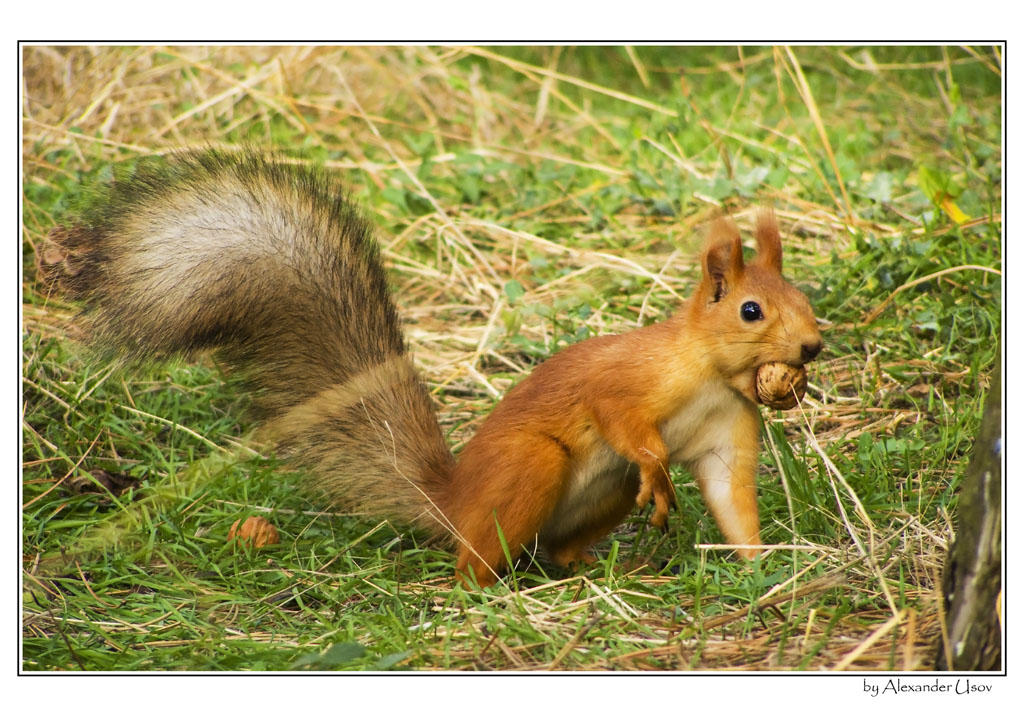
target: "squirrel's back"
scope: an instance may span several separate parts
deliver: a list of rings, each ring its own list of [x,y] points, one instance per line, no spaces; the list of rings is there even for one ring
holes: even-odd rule
[[[143,163],[104,190],[70,227],[56,227],[40,256],[44,276],[84,303],[83,322],[91,343],[103,353],[133,361],[158,360],[212,348],[253,393],[255,407],[287,452],[318,474],[317,484],[334,500],[354,510],[367,510],[439,531],[437,504],[454,463],[435,418],[432,400],[412,366],[371,227],[340,186],[318,170],[269,160],[259,155],[208,152]]]

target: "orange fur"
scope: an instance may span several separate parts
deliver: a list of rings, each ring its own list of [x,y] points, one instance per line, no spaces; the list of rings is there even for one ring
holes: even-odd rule
[[[673,318],[623,335],[593,338],[556,354],[508,393],[455,461],[434,415],[434,404],[409,355],[371,227],[338,184],[319,171],[253,154],[231,155],[211,150],[135,167],[69,228],[55,227],[38,256],[41,279],[83,301],[83,331],[102,355],[143,363],[214,348],[221,362],[239,376],[282,453],[309,473],[314,485],[338,505],[460,540],[456,570],[463,579],[489,585],[527,546],[540,545],[559,565],[590,560],[589,546],[613,529],[635,505],[655,503],[651,523],[663,528],[676,495],[667,470],[671,464],[687,464],[726,540],[748,546],[760,542],[755,480],[760,428],[755,389],[756,368],[771,361],[800,365],[816,357],[822,343],[808,299],[782,278],[782,254],[775,217],[764,211],[754,226],[758,257],[745,263],[738,230],[728,219],[713,222],[702,258],[703,276],[692,297]]]
[[[727,542],[751,545],[760,543],[755,478],[761,427],[753,393],[756,367],[771,360],[801,365],[819,352],[822,340],[808,300],[781,277],[781,247],[773,215],[763,212],[757,222],[758,257],[745,264],[739,235],[733,223],[719,219],[711,228],[703,259],[704,276],[693,297],[671,319],[623,335],[597,337],[572,346],[540,365],[507,395],[460,454],[443,507],[463,540],[456,565],[459,575],[489,585],[507,566],[498,528],[514,561],[524,547],[539,543],[558,564],[589,560],[588,547],[613,529],[635,504],[655,503],[652,524],[663,527],[675,498],[667,467],[678,462],[689,466]],[[741,318],[740,307],[751,300],[760,305],[764,318],[753,322]],[[742,549],[743,557],[755,557],[757,549]]]

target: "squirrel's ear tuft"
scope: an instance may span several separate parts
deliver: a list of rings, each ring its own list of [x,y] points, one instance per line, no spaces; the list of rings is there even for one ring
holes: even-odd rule
[[[720,301],[738,280],[744,270],[742,247],[738,231],[732,222],[724,218],[718,218],[709,226],[707,245],[703,257],[704,281],[708,286],[712,303]]]
[[[757,261],[764,266],[780,273],[782,268],[782,250],[778,227],[774,211],[770,208],[763,208],[758,212],[755,227],[755,236],[758,248]]]

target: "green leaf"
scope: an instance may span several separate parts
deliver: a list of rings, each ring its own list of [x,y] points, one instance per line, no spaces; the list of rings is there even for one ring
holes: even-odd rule
[[[406,203],[406,191],[396,188],[390,187],[382,190],[380,194],[383,199],[395,205],[404,211],[408,212],[409,208]]]
[[[765,181],[771,188],[779,189],[783,187],[790,174],[787,166],[780,166],[772,170],[767,177]]]
[[[463,194],[463,198],[467,201],[476,204],[479,200],[481,195],[480,178],[473,174],[463,174],[457,181],[459,188]]]
[[[408,190],[405,193],[405,204],[412,213],[418,216],[428,214],[434,210],[433,204],[427,198]]]
[[[469,89],[468,83],[460,76],[452,74],[446,74],[447,82],[453,89],[465,91]]]
[[[521,283],[514,279],[507,282],[504,287],[505,294],[511,302],[515,302],[524,296],[525,290]]]
[[[702,191],[713,199],[718,200],[724,199],[730,196],[735,190],[735,186],[733,182],[725,177],[716,177],[715,179],[703,182]]]
[[[740,193],[747,196],[751,195],[769,175],[770,169],[764,166],[759,166],[747,169],[743,168],[738,168],[734,175],[735,185]]]
[[[322,653],[316,653],[300,658],[292,665],[292,669],[303,667],[326,668],[336,667],[361,657],[366,654],[366,648],[358,643],[346,642],[334,644]]]
[[[890,202],[892,199],[892,191],[894,183],[894,178],[892,174],[888,172],[879,172],[872,177],[870,181],[864,188],[864,194],[873,200],[879,202]]]
[[[957,198],[962,193],[962,189],[949,175],[932,168],[923,165],[918,168],[918,183],[922,191],[929,199],[938,204],[946,197]]]
[[[408,658],[413,653],[410,651],[404,651],[404,652],[383,656],[372,666],[371,670],[382,671],[387,670]]]
[[[411,135],[405,135],[403,139],[408,147],[412,150],[414,154],[424,160],[429,159],[436,151],[433,135],[427,132],[424,132],[415,137]]]

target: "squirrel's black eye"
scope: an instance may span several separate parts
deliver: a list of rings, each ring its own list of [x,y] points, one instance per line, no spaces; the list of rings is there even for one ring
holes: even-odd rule
[[[748,301],[741,306],[741,316],[744,321],[751,322],[759,320],[763,318],[763,314],[761,308],[756,302]]]

